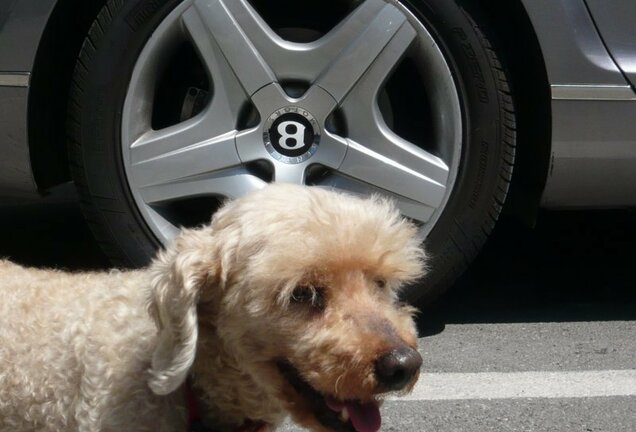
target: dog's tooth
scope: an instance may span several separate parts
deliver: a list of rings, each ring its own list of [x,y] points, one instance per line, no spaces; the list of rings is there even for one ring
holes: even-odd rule
[[[349,414],[347,409],[346,407],[342,409],[340,413],[340,419],[345,422],[349,420]]]

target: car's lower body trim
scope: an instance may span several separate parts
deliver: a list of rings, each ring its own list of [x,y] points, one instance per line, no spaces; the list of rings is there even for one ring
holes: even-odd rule
[[[629,85],[551,85],[552,100],[636,100],[636,94]]]
[[[9,87],[28,87],[30,83],[30,78],[31,74],[28,72],[0,72],[0,86]]]

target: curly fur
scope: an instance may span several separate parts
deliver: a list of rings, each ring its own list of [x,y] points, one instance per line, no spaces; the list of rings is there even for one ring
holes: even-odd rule
[[[206,423],[218,431],[235,430],[247,421],[259,421],[272,431],[288,413],[301,424],[319,432],[329,430],[318,422],[308,401],[296,392],[276,366],[283,360],[293,366],[304,381],[323,394],[343,400],[372,400],[381,393],[374,377],[373,362],[382,353],[398,345],[416,346],[416,335],[412,319],[413,309],[397,302],[398,287],[421,276],[424,256],[415,226],[402,218],[391,203],[378,197],[363,199],[322,189],[277,184],[222,206],[208,226],[183,230],[170,247],[160,252],[148,269],[102,273],[74,273],[26,268],[0,260],[0,431],[177,431],[185,429],[184,380],[191,379]],[[307,287],[313,295],[308,301],[299,302],[293,297],[297,286]]]

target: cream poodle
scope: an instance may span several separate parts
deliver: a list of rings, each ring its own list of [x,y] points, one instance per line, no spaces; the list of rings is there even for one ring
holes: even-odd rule
[[[277,184],[226,204],[215,214],[210,224],[196,229],[186,229],[144,270],[77,273],[27,268],[0,259],[0,432],[75,431],[86,432],[187,431],[189,414],[198,411],[202,424],[214,431],[274,431],[288,413],[297,423],[314,431],[376,432],[380,427],[379,405],[385,393],[410,390],[418,377],[421,363],[411,307],[398,303],[399,287],[421,276],[424,256],[415,225],[402,218],[391,203],[378,197],[364,199],[319,188]]]

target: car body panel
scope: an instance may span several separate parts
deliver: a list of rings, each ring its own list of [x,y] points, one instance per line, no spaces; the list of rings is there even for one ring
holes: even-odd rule
[[[552,130],[551,162],[541,205],[551,207],[636,206],[636,194],[633,189],[636,184],[636,121],[636,95],[624,75],[632,76],[635,52],[632,24],[636,16],[636,6],[615,0],[610,8],[604,0],[554,0],[521,0],[536,32],[544,58],[551,88]],[[4,0],[0,4],[0,151],[3,155],[0,165],[0,190],[3,195],[37,193],[29,156],[27,120],[28,73],[32,70],[40,40],[57,0]],[[595,25],[595,20],[620,66],[614,61]]]
[[[3,195],[34,195],[37,191],[37,186],[33,176],[28,145],[28,96],[29,72],[32,70],[40,40],[56,1],[57,0],[2,0],[0,4],[0,149],[2,156],[0,160],[0,190]]]
[[[29,154],[29,149],[26,144],[28,136],[27,131],[27,103],[28,89],[24,87],[14,87],[0,86],[0,151],[2,155],[0,159],[0,192],[3,196],[14,195],[33,194],[37,188],[32,173]]]
[[[551,87],[552,135],[550,165],[541,204],[545,207],[603,207],[636,206],[636,121],[636,95],[603,43],[584,0],[522,0],[535,29],[543,54]],[[631,21],[636,17],[636,9]],[[636,57],[636,49],[631,53]]]
[[[626,85],[625,80],[621,72],[609,54],[597,32],[591,17],[583,0],[521,0],[531,21],[540,44],[547,70],[548,78],[551,85],[574,85],[579,84]]]
[[[588,6],[604,42],[618,65],[630,81],[632,85],[636,85],[636,1],[632,0],[586,0]]]
[[[636,207],[636,120],[636,100],[552,100],[553,123],[553,133],[551,161],[547,181],[542,200],[542,206],[555,208],[604,207]]]
[[[32,70],[40,39],[57,0],[1,0],[0,5],[0,52],[0,73],[7,72],[27,72]]]

